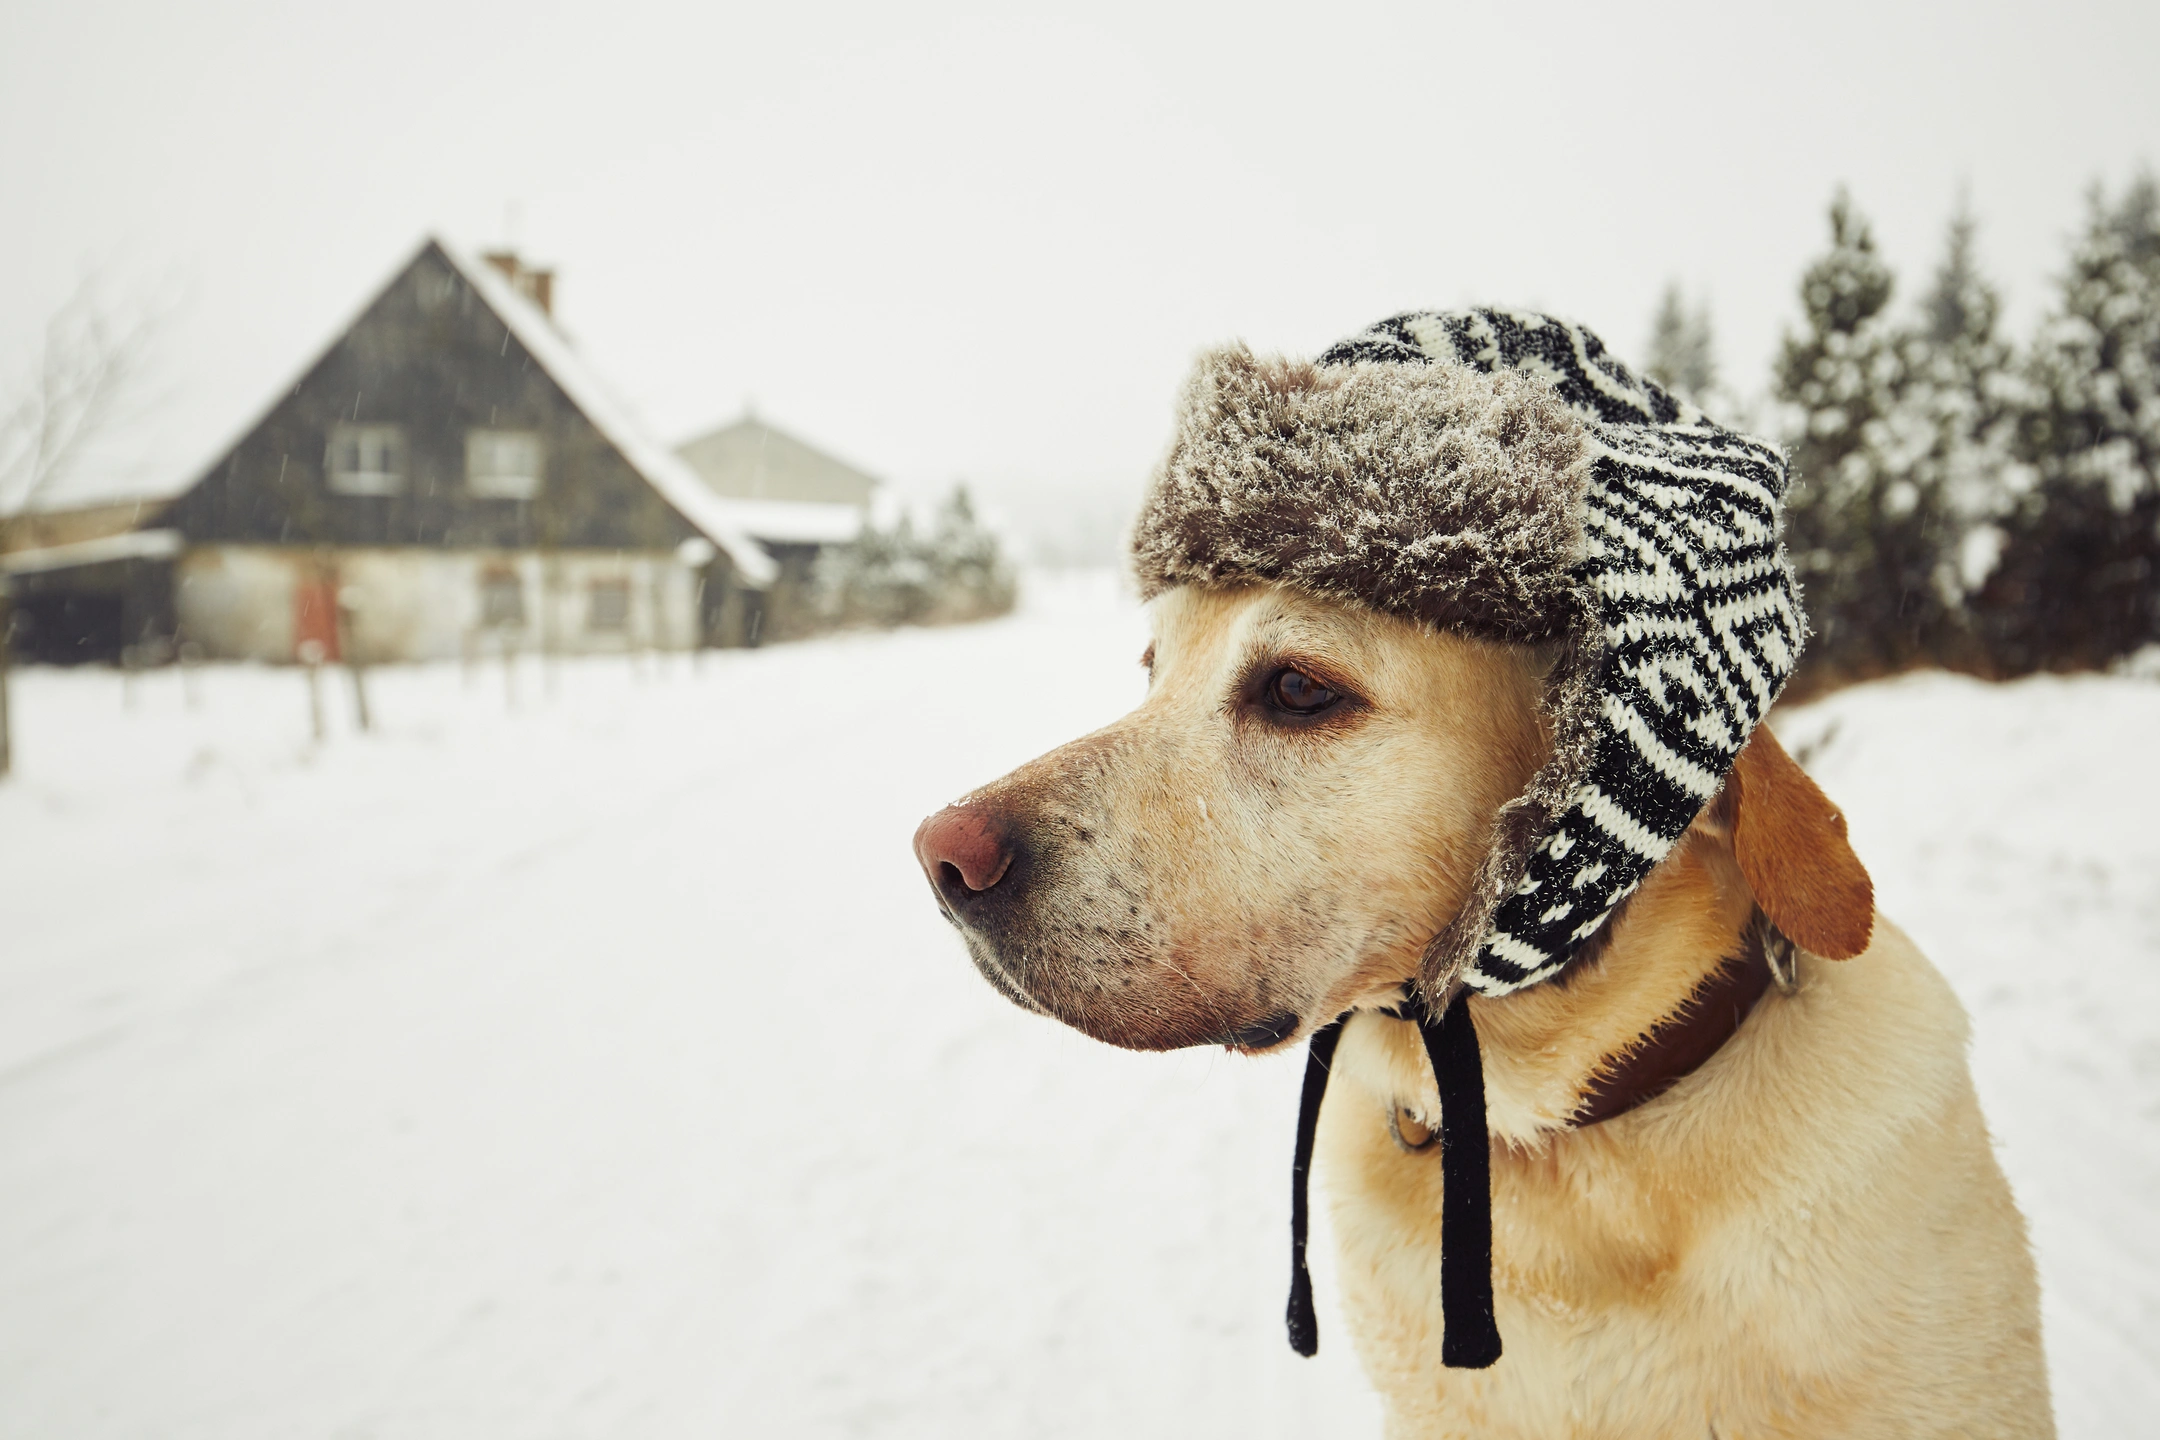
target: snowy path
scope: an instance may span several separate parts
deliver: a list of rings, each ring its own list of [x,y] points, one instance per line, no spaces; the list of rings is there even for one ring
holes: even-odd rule
[[[116,676],[38,672],[17,678],[19,776],[0,796],[0,1435],[95,1437],[1377,1435],[1377,1413],[1323,1298],[1323,1355],[1300,1363],[1280,1339],[1292,1062],[1116,1053],[1007,1007],[977,979],[921,891],[905,842],[920,815],[969,786],[1113,716],[1138,698],[1142,622],[1101,584],[1057,588],[1013,622],[717,656],[638,677],[621,661],[567,666],[551,699],[528,668],[513,712],[496,668],[469,687],[453,667],[378,674],[379,734],[308,746],[302,684],[290,673],[216,668],[191,709],[174,673],[140,679],[129,709]],[[1784,723],[1847,810],[1888,907],[1947,968],[1976,1015],[1982,1093],[2040,1243],[2065,1434],[2129,1434],[2160,1405],[2160,943],[2160,842],[2134,819],[2160,805],[2160,686],[2126,681],[2042,682],[1997,690],[1931,677],[1851,693]]]

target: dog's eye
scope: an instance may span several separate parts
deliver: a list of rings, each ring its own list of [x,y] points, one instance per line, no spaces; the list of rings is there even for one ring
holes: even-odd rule
[[[1281,710],[1298,715],[1313,715],[1329,708],[1340,700],[1340,694],[1312,677],[1294,669],[1286,668],[1276,672],[1268,681],[1265,692],[1269,702]]]

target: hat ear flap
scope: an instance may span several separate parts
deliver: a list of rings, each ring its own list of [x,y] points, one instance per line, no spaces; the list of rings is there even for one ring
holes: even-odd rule
[[[1850,959],[1866,950],[1873,927],[1874,903],[1871,879],[1848,843],[1844,816],[1779,744],[1766,726],[1758,726],[1739,756],[1728,779],[1734,845],[1739,867],[1761,910],[1775,927],[1805,951],[1833,960]]]

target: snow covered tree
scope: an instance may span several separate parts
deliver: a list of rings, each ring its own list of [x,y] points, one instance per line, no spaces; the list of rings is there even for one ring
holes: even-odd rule
[[[1775,372],[1775,397],[1788,408],[1794,479],[1787,505],[1787,541],[1815,633],[1805,662],[1812,686],[1888,673],[1953,650],[1961,618],[1939,582],[1957,538],[1937,495],[1915,483],[1915,439],[1898,408],[1906,386],[1908,348],[1886,314],[1895,284],[1866,223],[1841,189],[1830,207],[1831,248],[1807,269],[1800,287],[1805,324],[1785,337]]]
[[[2012,455],[2017,397],[2010,346],[1996,331],[2002,305],[1998,292],[1979,270],[1975,254],[1977,223],[1962,199],[1948,226],[1944,253],[1914,323],[1899,335],[1899,386],[1878,443],[1884,470],[1910,490],[1913,514],[1921,519],[1920,543],[1933,554],[1931,627],[1918,637],[1933,662],[1968,666],[1981,664],[1967,606],[1969,592],[1985,578],[2001,533],[1992,522],[2009,510],[2019,472]]]
[[[2149,173],[2136,178],[2113,206],[2098,186],[2091,194],[2085,231],[2075,242],[2057,308],[2042,324],[2023,371],[2028,388],[2016,428],[2017,456],[2031,466],[2035,478],[2004,522],[2004,550],[1978,600],[1979,619],[1992,661],[2002,673],[2098,666],[2160,639],[2160,187]]]
[[[819,557],[815,576],[819,607],[828,621],[837,625],[887,627],[918,622],[926,616],[935,602],[935,583],[909,517],[903,513],[889,529],[869,521],[853,542],[827,548]]]
[[[1700,407],[1708,405],[1717,380],[1709,312],[1707,302],[1690,311],[1684,302],[1678,283],[1667,284],[1655,315],[1645,372],[1649,378],[1676,396]]]
[[[940,618],[972,619],[1010,612],[1017,592],[1014,579],[1003,558],[997,536],[978,520],[965,485],[957,486],[938,511],[928,545],[927,562],[938,581]]]
[[[1009,613],[1016,599],[1016,586],[995,534],[979,522],[964,486],[959,487],[939,506],[927,537],[918,534],[911,518],[903,513],[889,529],[869,523],[854,543],[829,549],[820,559],[817,572],[819,604],[828,622],[843,626],[879,626],[951,623]]]

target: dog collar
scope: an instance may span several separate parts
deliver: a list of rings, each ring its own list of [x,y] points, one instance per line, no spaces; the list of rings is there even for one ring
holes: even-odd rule
[[[1592,1079],[1570,1120],[1576,1129],[1617,1118],[1662,1095],[1683,1077],[1694,1072],[1729,1041],[1773,982],[1783,991],[1792,989],[1791,946],[1758,910],[1746,929],[1740,954],[1728,958],[1700,983],[1681,1006],[1651,1027],[1635,1048],[1610,1059]],[[1782,951],[1784,965],[1773,964],[1772,950]]]

